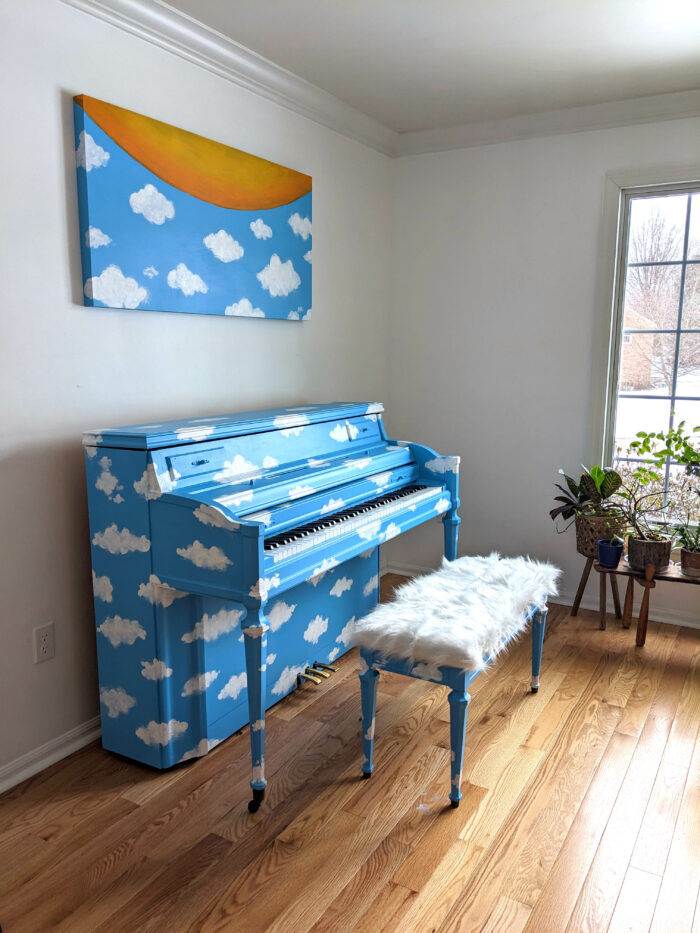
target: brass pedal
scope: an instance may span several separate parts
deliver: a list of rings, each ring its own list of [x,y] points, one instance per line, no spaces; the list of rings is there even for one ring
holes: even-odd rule
[[[307,673],[309,669],[308,668],[306,673],[299,673],[297,676],[297,684],[300,685],[306,681],[310,681],[319,686],[322,682],[322,679],[312,674]]]
[[[314,667],[319,673],[322,671],[333,673],[337,672],[338,668],[339,667],[321,662],[314,662]]]
[[[311,668],[307,668],[305,672],[315,675],[320,676],[326,679],[331,678],[331,672],[325,670],[321,668],[315,663]]]

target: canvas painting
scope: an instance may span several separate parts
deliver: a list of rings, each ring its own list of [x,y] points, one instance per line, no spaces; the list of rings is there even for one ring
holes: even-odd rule
[[[74,97],[75,132],[84,302],[87,306],[297,320],[307,320],[311,314],[312,212],[312,178],[302,173],[139,114],[84,95]]]

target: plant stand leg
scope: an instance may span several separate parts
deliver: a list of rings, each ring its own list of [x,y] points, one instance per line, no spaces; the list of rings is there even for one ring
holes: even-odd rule
[[[573,617],[577,616],[581,600],[592,568],[594,559],[592,557],[587,559],[586,564],[582,574],[578,589],[576,593],[571,613],[572,618]]]
[[[613,573],[609,574],[612,592],[616,618],[621,620],[622,616],[617,577]]]
[[[638,621],[636,637],[636,646],[643,647],[645,643],[647,631],[650,594],[650,590],[656,587],[653,578],[655,574],[655,569],[653,565],[648,565],[645,571],[645,577],[644,581],[639,581],[644,588],[644,592]]]
[[[606,580],[607,574],[601,571],[600,574],[600,630],[606,630],[606,614],[607,592],[607,585]]]
[[[622,620],[622,627],[625,629],[629,629],[631,624],[633,609],[634,591],[634,582],[633,577],[629,576],[627,585]]]

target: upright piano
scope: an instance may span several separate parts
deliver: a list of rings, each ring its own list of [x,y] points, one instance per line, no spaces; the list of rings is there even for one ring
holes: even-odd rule
[[[250,726],[253,798],[249,809],[256,810],[264,794],[265,710],[306,680],[319,681],[335,659],[348,650],[355,620],[370,611],[378,600],[380,546],[393,537],[436,517],[443,521],[445,556],[457,557],[459,457],[441,456],[424,445],[387,439],[381,403],[333,403],[130,426],[90,432],[83,437],[86,461],[103,741],[107,749],[159,768],[202,755],[248,722]]]

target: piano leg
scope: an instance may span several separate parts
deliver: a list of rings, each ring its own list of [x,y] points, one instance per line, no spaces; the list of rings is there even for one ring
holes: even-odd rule
[[[466,678],[463,672],[457,675],[457,683],[453,688],[448,696],[450,708],[450,724],[451,766],[451,789],[449,797],[453,808],[458,807],[462,797],[461,786],[468,706],[470,701],[470,696],[466,691]]]
[[[451,561],[457,559],[458,533],[459,527],[461,520],[457,514],[450,511],[443,520],[444,528],[444,547],[445,557]]]
[[[377,686],[380,672],[372,666],[372,652],[364,653],[361,648],[361,669],[359,675],[361,686],[362,730],[363,759],[362,768],[363,778],[370,778],[373,770],[373,750],[375,726]]]
[[[535,693],[539,690],[540,682],[539,676],[540,671],[547,614],[547,609],[539,610],[533,615],[532,622],[532,669],[531,692]]]
[[[265,718],[266,676],[264,660],[266,656],[268,627],[263,609],[259,608],[257,624],[248,625],[243,629],[246,661],[252,767],[252,779],[250,783],[253,793],[253,798],[248,804],[248,808],[251,813],[257,812],[264,798],[266,783],[264,772]]]

